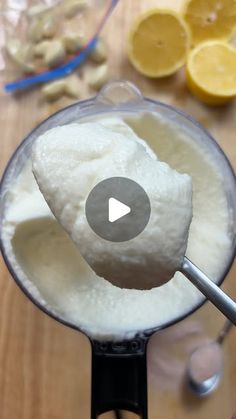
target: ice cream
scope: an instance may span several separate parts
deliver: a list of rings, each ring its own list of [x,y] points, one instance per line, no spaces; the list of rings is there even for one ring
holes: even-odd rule
[[[40,189],[53,213],[76,244],[80,252],[96,274],[122,288],[147,289],[162,285],[173,277],[175,273],[181,266],[187,247],[188,233],[192,215],[192,190],[191,179],[189,175],[179,173],[171,168],[165,163],[158,161],[145,143],[133,132],[129,126],[119,119],[106,120],[102,123],[95,121],[82,124],[72,124],[51,129],[37,139],[34,145],[32,154],[33,170]],[[101,181],[115,176],[126,177],[133,180],[143,187],[149,197],[151,205],[151,215],[147,226],[138,236],[130,240],[119,243],[105,240],[94,233],[87,221],[85,209],[86,200],[93,187]],[[99,217],[99,213],[94,216]]]

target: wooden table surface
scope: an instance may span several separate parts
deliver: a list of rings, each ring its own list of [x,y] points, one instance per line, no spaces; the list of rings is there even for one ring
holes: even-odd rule
[[[90,412],[90,347],[86,337],[61,325],[38,310],[23,294],[14,283],[1,258],[0,263],[0,419],[88,419]],[[110,77],[128,79],[132,81],[147,95],[178,107],[185,110],[203,124],[213,135],[229,157],[235,170],[236,167],[236,107],[235,103],[223,108],[211,109],[201,104],[191,97],[185,86],[182,73],[161,81],[149,80],[138,75],[128,62],[125,51],[127,30],[134,17],[138,12],[152,4],[171,5],[177,8],[181,5],[179,0],[145,1],[121,0],[104,31],[110,51],[109,59]],[[200,401],[192,396],[180,385],[175,388],[164,384],[163,376],[155,381],[150,380],[149,393],[149,418],[154,419],[229,419],[236,408],[236,334],[234,329],[225,344],[225,367],[223,379],[218,390],[210,397]],[[66,103],[64,101],[54,105],[43,104],[39,98],[39,93],[37,89],[14,98],[1,92],[0,99],[0,168],[2,172],[12,152],[26,134],[41,120]],[[188,330],[195,324],[201,327],[205,336],[214,337],[224,323],[224,317],[208,303],[181,326]],[[232,296],[236,298],[236,271],[235,265],[223,286]],[[85,90],[81,93],[83,98],[92,93]],[[131,418],[135,415],[125,413],[123,418]],[[105,414],[104,418],[112,418],[112,414]],[[158,357],[158,336],[156,351]]]

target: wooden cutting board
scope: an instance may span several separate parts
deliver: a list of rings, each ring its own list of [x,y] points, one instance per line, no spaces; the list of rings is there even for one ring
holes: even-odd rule
[[[81,334],[62,326],[42,313],[26,298],[13,282],[1,258],[0,263],[0,419],[88,419],[90,410],[90,348],[88,340]],[[206,127],[216,139],[228,156],[236,169],[236,103],[217,109],[211,109],[197,102],[187,91],[182,73],[161,81],[149,80],[138,75],[128,62],[125,51],[127,31],[135,15],[152,4],[169,6],[179,8],[182,2],[175,0],[149,1],[121,0],[104,32],[110,51],[109,60],[110,78],[119,78],[131,80],[141,89],[144,94],[178,107],[186,111]],[[183,386],[174,387],[169,385],[165,385],[163,376],[149,383],[149,419],[229,419],[236,408],[236,333],[234,329],[225,344],[225,370],[220,388],[210,397],[200,401],[186,392]],[[38,89],[14,97],[8,96],[1,92],[0,99],[0,167],[1,173],[15,148],[29,131],[44,118],[69,102],[64,100],[58,104],[49,106],[42,103]],[[193,327],[193,322],[204,329],[203,335],[214,337],[222,326],[225,319],[211,304],[207,304],[184,323],[186,329]],[[235,267],[228,276],[224,288],[235,298],[236,296],[236,271]],[[93,93],[83,90],[82,98]],[[123,418],[131,418],[135,415],[125,413]],[[155,350],[157,358],[159,345],[158,338]],[[110,413],[103,418],[113,418]],[[173,359],[178,356],[173,350]],[[162,357],[163,355],[163,338],[162,343]]]

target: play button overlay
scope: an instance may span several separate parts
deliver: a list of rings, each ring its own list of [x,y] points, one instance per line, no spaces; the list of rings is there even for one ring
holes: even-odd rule
[[[114,222],[131,212],[131,208],[114,198],[110,198],[109,201],[109,205],[108,216],[109,222]]]
[[[125,177],[112,177],[104,180],[97,184],[91,191],[87,199],[85,207],[87,221],[94,232],[103,239],[114,242],[122,242],[130,240],[139,235],[145,228],[149,220],[151,211],[150,201],[146,192],[137,182]]]

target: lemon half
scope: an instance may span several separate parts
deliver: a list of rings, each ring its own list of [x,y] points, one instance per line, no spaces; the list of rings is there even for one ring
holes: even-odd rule
[[[198,45],[195,49],[192,50],[188,57],[187,66],[187,83],[190,90],[196,97],[207,104],[214,105],[218,105],[226,103],[236,97],[236,50],[230,45],[222,41],[208,41]]]
[[[190,45],[190,30],[182,17],[173,11],[162,9],[152,9],[140,16],[131,29],[128,41],[128,55],[131,62],[138,72],[149,77],[156,78],[170,75],[174,73],[185,64],[186,58]]]
[[[192,33],[192,39],[194,44],[207,40],[212,39],[228,40],[236,26],[236,0],[187,0],[184,6],[183,14],[186,21],[189,25]]]

